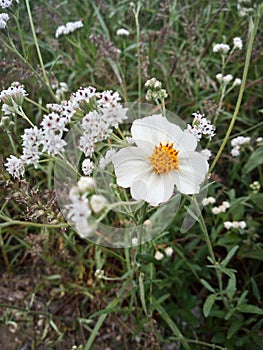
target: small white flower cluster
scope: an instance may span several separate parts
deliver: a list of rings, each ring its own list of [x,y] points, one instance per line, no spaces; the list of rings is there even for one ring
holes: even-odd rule
[[[216,78],[219,82],[224,84],[227,85],[233,80],[233,76],[230,74],[228,74],[224,76],[223,75],[222,73],[218,73],[216,76]],[[233,87],[241,85],[242,81],[240,78],[235,78],[233,82]]]
[[[167,91],[164,89],[162,89],[162,83],[159,81],[154,77],[146,81],[145,86],[147,89],[146,98],[145,96],[146,100],[150,101],[163,100],[168,97]]]
[[[59,26],[56,31],[55,36],[57,38],[62,35],[67,35],[75,30],[83,27],[83,24],[81,20],[78,21],[65,23],[67,24],[65,25]]]
[[[211,122],[204,117],[204,113],[203,116],[199,111],[197,112],[192,114],[194,118],[192,125],[188,124],[187,127],[188,129],[197,139],[199,141],[201,140],[202,136],[204,136],[210,140],[214,135],[215,137],[215,128],[211,123]]]
[[[221,43],[219,44],[215,44],[213,47],[213,52],[220,52],[224,54],[228,53],[230,50],[230,46],[226,44]]]
[[[56,89],[55,94],[57,99],[59,100],[63,97],[64,93],[68,91],[68,87],[67,83],[63,82],[60,82],[57,84],[52,85],[52,89]]]
[[[6,13],[1,13],[0,16],[0,29],[5,29],[7,25],[7,21],[9,20],[9,15]]]
[[[217,53],[218,52],[224,55],[226,55],[230,50],[230,46],[227,44],[222,43],[218,43],[213,46],[213,52]],[[241,38],[240,37],[237,37],[233,38],[233,49],[231,50],[239,49],[240,51],[243,47],[243,43]]]
[[[116,150],[114,149],[110,149],[106,152],[105,156],[101,157],[99,162],[99,166],[101,169],[105,169],[107,165],[111,163],[112,159],[112,157],[116,152]]]
[[[243,17],[247,15],[251,15],[254,11],[253,5],[257,3],[256,1],[254,2],[253,2],[250,0],[238,0],[237,9],[240,17]]]
[[[52,155],[56,155],[64,151],[66,143],[63,139],[63,135],[67,125],[75,114],[82,118],[83,136],[80,137],[79,148],[85,153],[86,157],[90,157],[94,151],[95,143],[103,140],[108,137],[111,131],[111,127],[117,127],[119,123],[126,119],[127,108],[123,108],[119,102],[120,98],[118,92],[108,91],[97,93],[95,87],[90,87],[81,88],[71,95],[69,101],[63,101],[59,104],[55,103],[46,105],[51,112],[43,117],[41,124],[41,128],[34,127],[29,129],[25,129],[22,139],[23,153],[20,159],[14,156],[8,159],[6,165],[8,171],[12,176],[17,177],[23,176],[25,171],[24,166],[32,164],[36,167],[41,155],[45,152]],[[2,110],[6,104],[8,106],[21,105],[24,98],[27,94],[23,86],[16,83],[0,93],[0,99],[4,104]],[[86,159],[82,165],[84,175],[90,175],[93,169],[94,165],[90,159]],[[86,114],[86,109],[98,109],[91,112]],[[65,89],[65,85],[60,86]]]
[[[212,213],[215,215],[217,215],[221,213],[226,212],[226,210],[230,207],[230,203],[227,201],[223,201],[223,203],[218,207],[213,207],[212,209]]]
[[[118,29],[116,34],[119,36],[129,36],[130,32],[129,34],[129,31],[124,28],[119,28],[121,29]]]
[[[23,85],[18,82],[13,82],[10,87],[1,91],[0,96],[0,102],[9,106],[10,107],[15,107],[23,105],[24,97],[28,95]]]
[[[224,227],[228,230],[232,229],[232,228],[236,229],[241,228],[239,229],[244,229],[248,226],[247,225],[245,221],[237,221],[229,222],[231,221],[228,221],[224,222]]]
[[[211,158],[212,154],[212,152],[210,150],[206,149],[205,149],[201,151],[201,153],[205,158],[207,161]]]
[[[109,136],[112,131],[112,127],[118,127],[119,123],[123,122],[127,118],[126,114],[128,109],[123,107],[119,102],[120,98],[119,93],[109,90],[95,95],[99,98],[97,102],[98,106],[98,111],[93,111],[88,113],[83,117],[81,127],[82,125],[83,135],[80,137],[79,148],[82,152],[83,151],[87,159],[85,159],[82,166],[82,170],[85,175],[90,175],[93,169],[93,162],[88,158],[92,156],[95,149],[95,144],[104,140]],[[104,160],[104,166],[106,162],[110,162],[109,156],[114,154],[112,152],[108,154],[108,158]],[[102,164],[103,166],[103,160],[101,160]]]
[[[233,147],[231,151],[231,155],[234,157],[236,157],[240,155],[240,147],[245,144],[249,144],[252,138],[248,137],[239,136],[231,140],[231,146]]]
[[[4,8],[8,8],[12,5],[13,1],[14,0],[0,0],[0,7]],[[17,3],[19,3],[19,0],[16,0]]]
[[[96,227],[96,221],[91,219],[92,212],[96,214],[102,211],[106,207],[107,203],[106,198],[101,195],[94,194],[95,186],[94,180],[90,177],[81,177],[78,182],[76,186],[72,187],[69,194],[70,204],[64,206],[67,211],[66,216],[69,221],[74,224],[77,231],[83,237],[88,237]]]
[[[205,207],[206,206],[210,204],[214,204],[216,201],[217,200],[213,197],[206,197],[208,198],[204,198],[202,201],[202,203]]]
[[[159,251],[159,250],[155,252],[155,254],[154,258],[159,261],[163,259],[164,255],[161,251]],[[171,247],[166,247],[164,250],[165,254],[169,257],[172,256],[173,252],[173,248]]]

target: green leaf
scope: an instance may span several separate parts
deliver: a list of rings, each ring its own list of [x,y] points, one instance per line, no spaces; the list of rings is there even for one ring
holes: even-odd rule
[[[143,309],[146,316],[148,315],[147,310],[145,298],[144,281],[144,274],[142,273],[140,273],[139,278],[139,283],[140,297]]]
[[[251,197],[251,199],[255,205],[256,204],[262,211],[263,209],[263,193],[256,193],[258,194],[253,194]]]
[[[233,247],[228,253],[226,257],[221,263],[222,266],[226,267],[229,262],[233,256],[234,256],[236,252],[239,248],[238,244],[237,246]]]
[[[250,172],[255,168],[260,165],[263,164],[263,147],[260,147],[254,152],[252,154],[245,165],[243,169],[243,173],[246,174]]]
[[[212,294],[208,296],[203,306],[203,313],[205,317],[208,317],[213,306],[217,298],[217,294]]]
[[[142,260],[140,261],[145,262],[150,263],[148,262],[156,263],[156,261],[152,255],[147,253],[138,253],[137,256],[137,260]]]
[[[249,258],[258,260],[263,261],[263,249],[259,249],[261,250],[249,251],[245,252],[241,254],[240,254],[239,258],[243,259],[244,258]]]
[[[234,278],[229,278],[228,284],[226,290],[227,295],[229,299],[232,299],[236,291],[236,279],[234,275]]]
[[[237,309],[239,312],[246,313],[250,313],[262,315],[263,313],[263,309],[258,307],[258,306],[253,305],[249,304],[242,304],[238,306],[237,305]]]
[[[243,323],[243,321],[242,320],[234,319],[231,324],[228,330],[227,335],[227,339],[229,339],[242,327]]]
[[[213,293],[215,293],[215,290],[206,280],[202,279],[200,281],[206,289]]]

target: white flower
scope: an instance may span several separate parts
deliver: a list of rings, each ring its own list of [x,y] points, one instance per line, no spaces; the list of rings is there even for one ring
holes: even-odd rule
[[[222,81],[226,84],[228,84],[233,78],[234,77],[230,74],[228,74],[222,78]]]
[[[242,39],[239,37],[235,37],[234,39],[233,37],[233,41],[234,47],[239,49],[240,50],[241,50],[243,46]]]
[[[90,192],[88,191],[93,191],[95,187],[95,182],[93,178],[89,176],[81,176],[78,182],[77,181],[78,189],[81,193]]]
[[[233,226],[232,222],[228,221],[224,222],[224,227],[228,230],[232,228]]]
[[[91,196],[90,201],[90,206],[92,210],[94,213],[98,213],[103,210],[106,206],[108,202],[107,201],[105,197],[101,195],[95,195],[95,194]]]
[[[240,155],[240,148],[241,147],[238,146],[234,147],[231,151],[231,155],[234,157],[236,157]]]
[[[210,121],[205,118],[204,114],[201,114],[199,111],[192,114],[194,118],[192,125],[188,125],[188,131],[194,135],[197,139],[199,142],[203,135],[204,136],[211,140],[212,137],[215,136],[215,128],[211,123]]]
[[[166,247],[165,250],[164,250],[167,256],[172,256],[173,252],[173,248],[171,247]]]
[[[156,251],[155,256],[154,256],[156,260],[160,261],[161,260],[163,259],[164,255],[164,254],[159,251]]]
[[[245,144],[250,143],[251,139],[252,138],[248,137],[239,136],[231,140],[231,143],[232,147],[239,146]]]
[[[66,146],[66,142],[61,138],[62,136],[62,134],[58,135],[52,130],[48,131],[50,132],[44,134],[43,140],[40,142],[43,144],[43,148],[42,152],[43,152],[47,151],[49,155],[50,154],[56,155],[57,154],[64,151],[64,146]]]
[[[130,32],[129,34],[129,31],[123,28],[121,28],[117,30],[117,35],[120,36],[129,36]]]
[[[263,139],[262,137],[258,137],[256,140],[257,143],[260,143]]]
[[[211,158],[212,154],[212,152],[210,150],[206,149],[205,149],[201,151],[201,154],[205,157],[207,161]]]
[[[85,176],[86,175],[90,175],[92,173],[94,166],[93,160],[92,162],[91,160],[87,158],[87,159],[84,160],[82,164],[82,170]]]
[[[23,177],[25,170],[24,165],[21,159],[20,159],[15,156],[11,155],[8,159],[7,157],[7,163],[5,163],[5,166],[9,174],[16,178],[16,177],[18,178]]]
[[[24,97],[28,95],[23,85],[19,85],[21,84],[15,82],[7,89],[2,90],[0,94],[0,101],[9,105],[9,106],[18,105],[22,105],[24,98]]]
[[[6,28],[7,22],[9,19],[9,15],[6,13],[1,13],[0,16],[0,29],[2,29]]]
[[[205,206],[209,205],[210,204],[214,204],[216,201],[217,200],[213,197],[207,197],[209,198],[205,198],[202,200],[202,204]]]
[[[14,0],[0,0],[0,6],[3,8],[8,8],[12,5],[13,1]],[[17,3],[19,3],[19,0],[16,0]]]
[[[131,241],[132,245],[138,245],[138,238],[137,237],[133,237]]]
[[[230,207],[230,203],[228,201],[224,201],[219,207],[216,207],[212,208],[212,213],[216,215],[217,215],[223,212],[227,212],[225,211]]]
[[[100,93],[98,94],[100,98],[98,101],[98,105],[103,108],[116,107],[118,103],[121,99],[118,92],[117,91],[113,92],[112,90],[107,90]]]
[[[105,274],[104,270],[100,269],[98,269],[95,271],[95,275],[94,273],[95,277],[98,277],[96,278],[100,279],[104,277],[104,272]]]
[[[221,43],[219,44],[215,44],[213,47],[213,52],[221,52],[225,54],[228,53],[229,49],[230,51],[230,46],[226,44]]]
[[[216,79],[220,82],[224,81],[223,80],[223,74],[222,73],[218,73],[217,75],[216,73]]]
[[[241,229],[245,229],[247,226],[246,222],[245,221],[241,221],[239,222],[239,226]]]
[[[233,81],[233,86],[240,86],[242,82],[243,81],[239,78],[235,78],[234,83]]]
[[[173,194],[175,184],[178,191],[185,194],[190,194],[199,193],[200,189],[200,185],[204,180],[208,170],[208,164],[203,155],[195,151],[197,144],[196,138],[187,130],[182,131],[180,127],[169,122],[166,118],[161,115],[155,115],[135,120],[131,128],[132,137],[137,147],[129,146],[118,151],[112,158],[118,185],[126,188],[131,187],[131,196],[136,200],[144,200],[156,207],[159,203],[168,201]]]
[[[106,153],[104,157],[100,158],[99,165],[99,166],[101,169],[105,169],[105,168],[108,164],[112,162],[112,157],[116,152],[116,150],[114,149],[109,149]]]
[[[78,20],[80,21],[70,22],[66,23],[66,25],[59,26],[56,31],[55,36],[57,38],[61,35],[63,34],[66,35],[82,27],[83,27],[83,25],[82,21]]]

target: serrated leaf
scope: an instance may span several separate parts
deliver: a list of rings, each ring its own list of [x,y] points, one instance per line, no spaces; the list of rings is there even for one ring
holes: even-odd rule
[[[253,305],[249,304],[242,304],[238,306],[237,305],[237,309],[239,312],[246,313],[250,313],[262,315],[263,313],[263,309],[258,307],[258,306]]]
[[[243,169],[243,173],[246,174],[250,172],[255,168],[260,165],[263,164],[263,147],[260,147],[254,152],[252,154],[245,165]]]
[[[203,313],[205,317],[208,317],[213,306],[217,298],[217,294],[212,294],[208,296],[203,306]]]

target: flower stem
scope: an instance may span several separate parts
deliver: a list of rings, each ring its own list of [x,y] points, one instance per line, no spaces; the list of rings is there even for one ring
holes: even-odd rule
[[[134,9],[133,13],[134,12],[136,27],[136,34],[137,52],[137,66],[138,84],[138,96],[139,106],[141,102],[142,89],[141,78],[141,64],[140,45],[141,45],[140,40],[140,33],[139,14],[141,5],[142,4],[138,3],[136,10]]]
[[[34,26],[33,19],[30,6],[29,4],[29,0],[25,0],[26,6],[30,24],[33,37],[37,53],[43,76],[43,78],[47,87],[48,87],[53,97],[55,96],[53,91],[50,86],[49,80],[47,76],[43,61],[41,52],[36,34],[35,28]]]
[[[248,45],[243,73],[242,81],[234,113],[228,129],[222,144],[209,170],[209,173],[211,173],[218,161],[227,143],[234,126],[237,119],[241,104],[245,89],[246,85],[248,71],[250,63],[253,46],[254,40],[258,29],[260,18],[259,14],[256,18],[255,23],[254,23],[252,18],[250,16],[249,21],[249,31],[250,33]]]

